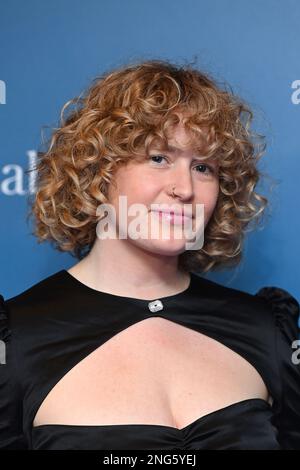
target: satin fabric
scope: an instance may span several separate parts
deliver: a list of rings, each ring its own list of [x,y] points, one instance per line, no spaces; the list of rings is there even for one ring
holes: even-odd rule
[[[53,449],[207,449],[300,449],[300,365],[291,362],[292,342],[299,337],[298,319],[300,303],[286,291],[277,287],[264,287],[254,295],[224,286],[191,273],[191,282],[186,290],[176,295],[160,298],[164,308],[157,312],[151,312],[147,304],[155,299],[141,300],[97,291],[81,283],[65,270],[61,270],[18,295],[4,302],[1,296],[0,337],[6,344],[7,360],[0,370],[0,448]],[[118,333],[138,322],[154,316],[165,318],[204,334],[220,342],[242,356],[258,371],[274,401],[272,406],[262,399],[255,398],[235,403],[201,417],[182,429],[167,426],[142,423],[92,426],[51,424],[33,427],[32,423],[41,404],[53,387],[70,370],[84,358]]]
[[[35,449],[47,449],[84,450],[95,449],[99,450],[134,449],[158,449],[179,450],[183,449],[204,450],[243,450],[264,449],[279,450],[280,446],[276,438],[276,432],[272,424],[272,412],[268,403],[261,399],[251,399],[239,402],[200,418],[182,429],[161,425],[144,425],[140,424],[95,426],[87,426],[43,425],[33,429],[33,440]]]

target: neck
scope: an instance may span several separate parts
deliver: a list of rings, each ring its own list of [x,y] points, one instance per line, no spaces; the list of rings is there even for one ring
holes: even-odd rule
[[[190,281],[190,274],[178,268],[178,255],[174,256],[165,256],[147,251],[123,239],[106,239],[102,240],[96,239],[91,251],[86,257],[77,264],[68,270],[73,275],[84,283],[97,290],[108,292],[117,295],[143,298],[161,297],[175,294],[187,288]]]

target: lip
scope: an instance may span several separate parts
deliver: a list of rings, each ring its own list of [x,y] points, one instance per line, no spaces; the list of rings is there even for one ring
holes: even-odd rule
[[[158,210],[160,209],[156,210],[151,211],[155,213],[158,215],[159,219],[163,221],[164,220],[176,225],[178,224],[180,225],[185,224],[192,220],[192,217],[184,214],[184,213],[176,211]]]
[[[179,216],[179,217],[192,219],[194,217],[190,214],[186,212],[170,209],[171,210],[163,209],[153,209],[152,212],[157,212],[166,214],[171,216],[172,215]]]

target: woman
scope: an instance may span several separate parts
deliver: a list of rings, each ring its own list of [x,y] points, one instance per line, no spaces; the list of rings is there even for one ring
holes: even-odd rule
[[[252,223],[259,221],[268,200],[254,191],[261,175],[256,165],[266,146],[248,129],[253,113],[242,100],[218,86],[212,78],[189,66],[178,67],[165,61],[148,61],[116,70],[97,78],[83,98],[70,100],[78,105],[53,133],[48,150],[39,153],[37,189],[32,205],[37,239],[52,241],[59,250],[68,251],[80,260],[72,268],[59,271],[5,302],[2,297],[2,339],[6,345],[6,363],[1,366],[1,413],[0,448],[58,449],[300,449],[300,369],[294,349],[298,334],[299,303],[291,294],[278,287],[264,287],[254,295],[213,282],[194,274],[236,265],[241,261],[243,235]],[[140,233],[135,221],[134,203],[142,208],[139,218]],[[128,211],[121,204],[121,197],[125,197]],[[168,237],[162,236],[167,227]]]

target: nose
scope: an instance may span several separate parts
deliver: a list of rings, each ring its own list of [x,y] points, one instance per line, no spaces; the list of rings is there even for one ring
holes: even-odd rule
[[[178,197],[184,201],[189,200],[193,197],[194,191],[193,185],[193,181],[190,168],[186,168],[185,166],[178,166],[178,168],[174,170],[169,186],[170,188],[174,188],[174,196]]]

